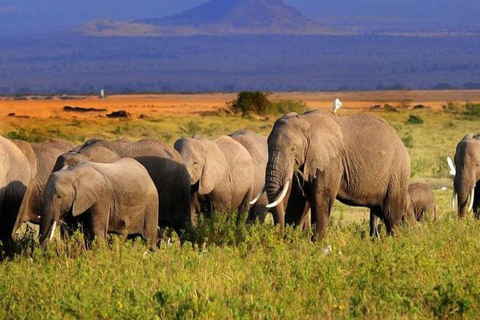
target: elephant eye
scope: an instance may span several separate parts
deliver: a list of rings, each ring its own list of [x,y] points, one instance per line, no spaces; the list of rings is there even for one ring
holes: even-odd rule
[[[192,164],[197,165],[198,163],[198,161],[194,161],[194,163]]]

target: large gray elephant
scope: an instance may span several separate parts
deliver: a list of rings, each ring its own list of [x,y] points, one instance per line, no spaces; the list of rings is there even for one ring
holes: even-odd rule
[[[253,193],[254,175],[254,171],[252,158],[247,150],[238,142],[228,136],[222,136],[214,140],[189,138],[180,139],[175,142],[174,147],[180,154],[184,160],[190,175],[190,180],[193,190],[198,190],[199,196],[207,199],[208,206],[202,210],[207,213],[218,211],[228,211],[232,212],[237,209],[241,213],[248,211],[251,198]]]
[[[35,163],[35,159],[29,150],[27,144],[19,143],[21,148],[11,141],[1,136],[0,137],[0,240],[3,244],[8,246],[12,240],[11,234],[23,198],[26,191],[27,186],[33,178],[35,174],[32,169],[31,164]]]
[[[58,156],[76,147],[73,143],[65,140],[57,139],[50,139],[43,142],[31,144],[20,140],[15,140],[14,143],[21,148],[29,160],[32,172],[36,173],[33,179],[28,186],[13,228],[12,237],[24,222],[30,222],[36,224],[40,223],[41,208],[43,207],[44,189]]]
[[[140,163],[133,159],[125,158],[113,163],[98,163],[87,161],[81,163],[74,167],[66,167],[51,174],[45,188],[43,212],[41,216],[40,231],[40,243],[44,249],[47,244],[48,240],[52,238],[57,224],[73,219],[82,220],[87,246],[94,238],[105,239],[107,233],[114,233],[126,235],[140,235],[145,239],[150,241],[150,249],[155,250],[157,243],[158,213],[158,196],[156,188],[147,171]]]
[[[259,134],[246,130],[241,130],[228,135],[232,138],[242,144],[249,153],[252,159],[253,163],[254,174],[253,195],[259,194],[265,184],[265,179],[266,167],[268,159],[268,149],[267,138]],[[257,218],[260,222],[264,222],[266,217],[268,200],[266,194],[262,193],[258,199],[255,199],[255,203],[251,203],[252,207],[250,208],[249,221],[253,221]]]
[[[78,149],[60,156],[57,161],[54,167],[54,171],[59,170],[65,166],[74,166],[80,162],[86,160],[97,162],[107,163],[114,162],[121,158],[133,158],[139,162],[146,168],[158,191],[159,207],[158,224],[160,228],[171,227],[181,236],[183,230],[193,223],[193,211],[191,210],[190,177],[181,157],[177,151],[171,147],[163,144],[161,141],[154,139],[145,139],[134,142],[124,141],[108,141],[95,139],[91,139]]]
[[[269,155],[266,177],[266,191],[269,199],[272,203],[274,220],[283,230],[285,223],[285,209],[282,201],[288,192],[295,172],[303,177],[304,185],[303,191],[311,207],[312,219],[316,224],[315,235],[320,238],[324,236],[329,215],[335,198],[348,205],[368,207],[374,215],[384,220],[389,235],[401,219],[406,210],[408,195],[408,184],[410,173],[410,160],[406,149],[391,127],[381,117],[365,114],[361,114],[345,117],[319,111],[311,111],[301,115],[290,113],[277,120],[268,138]],[[372,227],[370,233],[375,232]]]
[[[464,217],[467,213],[473,209],[474,216],[476,219],[480,219],[480,186],[479,182],[480,178],[480,135],[475,135],[472,133],[468,133],[457,145],[454,160],[456,169],[454,173],[454,193],[452,197],[452,208],[454,204],[455,195],[457,195],[458,215],[460,217]]]

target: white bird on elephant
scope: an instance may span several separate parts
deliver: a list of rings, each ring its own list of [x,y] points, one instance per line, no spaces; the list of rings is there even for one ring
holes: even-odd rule
[[[336,98],[334,101],[333,108],[333,112],[335,113],[341,108],[342,104],[342,103],[339,98]]]

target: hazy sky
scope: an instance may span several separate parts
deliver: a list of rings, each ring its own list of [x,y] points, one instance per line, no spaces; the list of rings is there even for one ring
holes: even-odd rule
[[[0,34],[48,32],[60,31],[74,27],[94,19],[131,19],[168,16],[191,8],[207,1],[208,0],[0,0]],[[461,23],[475,19],[480,13],[480,0],[475,0],[284,0],[311,18],[320,22],[337,17],[346,17],[350,16],[363,17],[366,21],[385,16],[391,18],[406,17],[414,19],[443,19],[452,23]]]

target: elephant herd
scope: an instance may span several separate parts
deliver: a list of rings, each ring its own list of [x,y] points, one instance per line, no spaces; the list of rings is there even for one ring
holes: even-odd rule
[[[213,139],[183,138],[176,141],[173,148],[153,138],[136,141],[111,141],[92,139],[78,147],[67,141],[54,139],[32,144],[19,140],[9,140],[0,136],[0,239],[6,248],[12,242],[17,231],[25,221],[40,225],[40,242],[43,248],[53,236],[58,225],[63,237],[67,237],[80,227],[88,244],[95,238],[104,239],[109,232],[129,236],[140,236],[149,241],[152,251],[165,227],[173,228],[180,236],[187,227],[194,225],[198,214],[238,214],[239,218],[246,214],[249,221],[258,220],[263,222],[268,211],[272,212],[274,223],[283,230],[287,223],[304,228],[314,227],[316,237],[323,237],[334,201],[338,200],[348,205],[370,208],[370,235],[378,235],[377,218],[382,220],[389,235],[403,219],[421,220],[423,216],[436,217],[435,198],[427,185],[419,183],[410,184],[410,159],[406,149],[391,127],[380,117],[368,114],[358,114],[346,117],[320,111],[310,111],[303,114],[288,113],[276,121],[268,137],[244,130]],[[458,215],[465,216],[469,197],[476,217],[480,217],[480,137],[469,134],[458,144],[455,159],[456,167],[454,189],[458,197]]]

